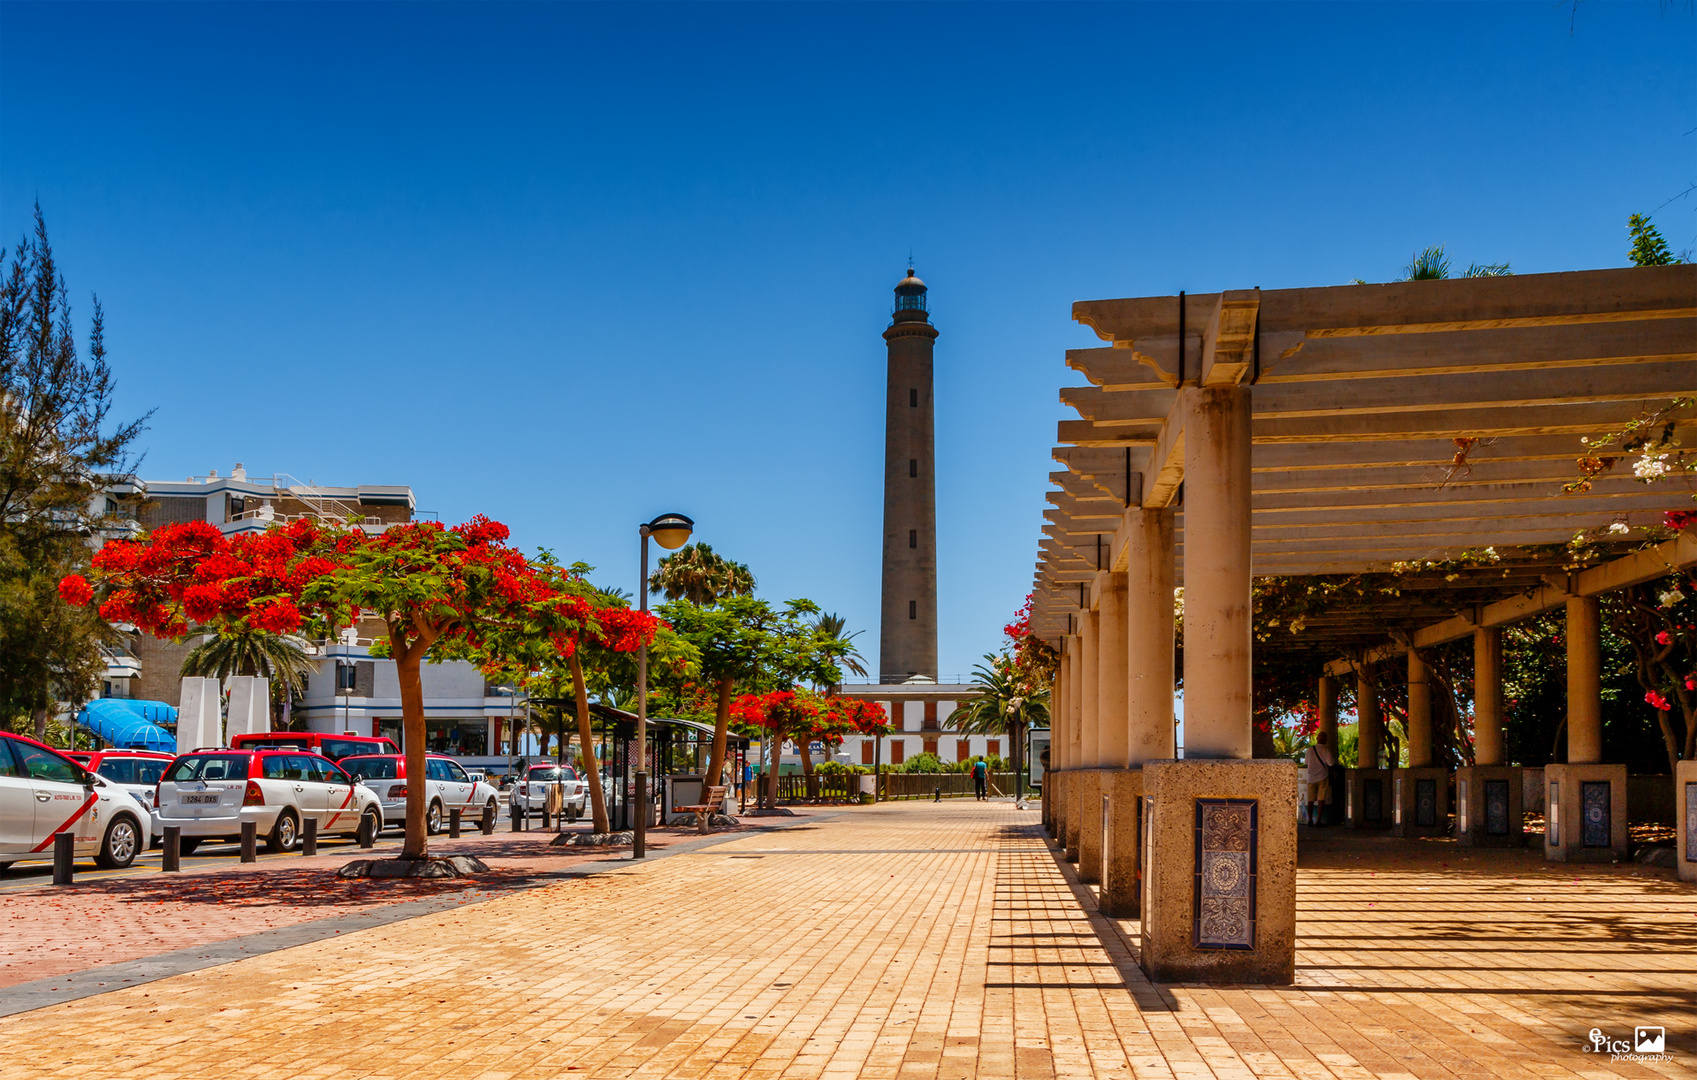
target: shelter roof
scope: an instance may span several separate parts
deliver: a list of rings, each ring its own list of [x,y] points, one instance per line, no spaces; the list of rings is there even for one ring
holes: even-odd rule
[[[1646,485],[1632,467],[1643,456],[1626,429],[1690,444],[1697,411],[1697,265],[1534,275],[1084,301],[1074,304],[1074,319],[1094,329],[1106,347],[1068,351],[1065,363],[1089,383],[1060,390],[1079,418],[1059,423],[1035,584],[1033,624],[1042,637],[1057,640],[1100,571],[1124,567],[1121,517],[1130,506],[1176,508],[1179,565],[1183,560],[1183,413],[1177,406],[1181,388],[1253,384],[1252,565],[1256,577],[1384,573],[1402,564],[1442,563],[1437,573],[1404,575],[1397,591],[1306,620],[1316,647],[1356,645],[1548,587],[1552,574],[1565,580],[1574,560],[1565,546],[1579,531],[1600,532],[1621,549],[1641,547],[1668,510],[1693,508],[1687,476]]]

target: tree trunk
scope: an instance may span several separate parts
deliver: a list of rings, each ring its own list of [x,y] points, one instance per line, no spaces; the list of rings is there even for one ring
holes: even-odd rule
[[[727,757],[728,727],[730,715],[730,704],[735,676],[725,675],[719,680],[714,735],[709,766],[704,783],[707,787],[721,783]]]
[[[34,710],[34,736],[38,742],[45,744],[47,740],[47,730],[49,710],[45,705]],[[74,720],[72,726],[72,749],[74,749]]]
[[[585,773],[589,782],[589,800],[596,834],[604,834],[611,831],[601,782],[599,762],[595,759],[593,751],[594,741],[584,678],[578,656],[574,653],[569,659],[573,680],[579,736],[584,747]]]
[[[428,857],[428,840],[426,818],[428,787],[426,783],[426,733],[420,665],[427,646],[421,641],[406,645],[399,634],[391,631],[391,652],[396,664],[402,706],[405,767],[408,776],[404,841],[401,859],[420,860]]]

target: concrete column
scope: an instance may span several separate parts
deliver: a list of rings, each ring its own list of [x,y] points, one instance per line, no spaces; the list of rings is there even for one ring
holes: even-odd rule
[[[1081,613],[1082,632],[1080,636],[1080,729],[1076,743],[1079,753],[1077,768],[1092,768],[1098,764],[1099,674],[1099,614],[1095,609]]]
[[[1430,767],[1433,761],[1431,681],[1428,667],[1416,650],[1411,647],[1407,654],[1408,688],[1407,734],[1409,755],[1408,768]]]
[[[1376,693],[1376,689],[1367,670],[1357,669],[1358,748],[1358,767],[1365,769],[1377,768],[1380,755],[1383,748],[1383,719]]]
[[[1475,765],[1480,766],[1495,766],[1503,763],[1502,670],[1502,640],[1500,628],[1478,627],[1474,634],[1475,684],[1474,747]]]
[[[1594,764],[1602,762],[1600,678],[1601,670],[1600,633],[1600,611],[1596,597],[1571,598],[1566,603],[1567,641],[1567,710],[1567,764]]]
[[[1317,695],[1317,704],[1319,720],[1318,731],[1327,735],[1326,744],[1335,754],[1338,746],[1337,697],[1337,682],[1335,678],[1324,675],[1318,680]]]
[[[1239,387],[1181,389],[1180,394],[1185,426],[1183,507],[1186,515],[1185,612],[1185,758],[1252,758],[1251,648],[1252,644],[1251,559],[1251,388]]]
[[[1126,511],[1128,546],[1127,601],[1128,762],[1134,766],[1149,760],[1171,759],[1177,756],[1173,704],[1175,640],[1174,607],[1174,512],[1169,509],[1131,509]]]
[[[1128,718],[1127,574],[1107,572],[1099,575],[1097,729],[1098,765],[1109,768],[1126,768],[1130,753]]]
[[[1068,738],[1067,769],[1079,768],[1081,756],[1081,731],[1083,715],[1083,694],[1082,637],[1083,611],[1077,615],[1080,632],[1071,637],[1070,666],[1069,672],[1072,689],[1068,704]]]

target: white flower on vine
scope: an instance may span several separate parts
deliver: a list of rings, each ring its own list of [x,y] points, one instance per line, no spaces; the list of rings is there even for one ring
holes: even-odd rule
[[[1611,534],[1622,535],[1626,534],[1630,532],[1630,526],[1625,522],[1621,521],[1617,521],[1610,524],[1608,530]]]
[[[1667,475],[1670,471],[1666,454],[1656,455],[1647,451],[1634,464],[1633,468],[1635,476],[1644,480],[1652,480]]]
[[[1659,594],[1659,603],[1662,608],[1672,608],[1680,602],[1685,599],[1685,595],[1676,588]]]

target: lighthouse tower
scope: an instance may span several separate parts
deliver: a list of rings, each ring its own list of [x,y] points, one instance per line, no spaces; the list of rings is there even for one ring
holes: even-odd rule
[[[933,344],[939,333],[929,322],[926,286],[909,267],[908,275],[896,285],[892,324],[883,333],[887,346],[886,446],[882,592],[879,683],[900,683],[913,676],[937,679],[936,551],[933,392]]]

